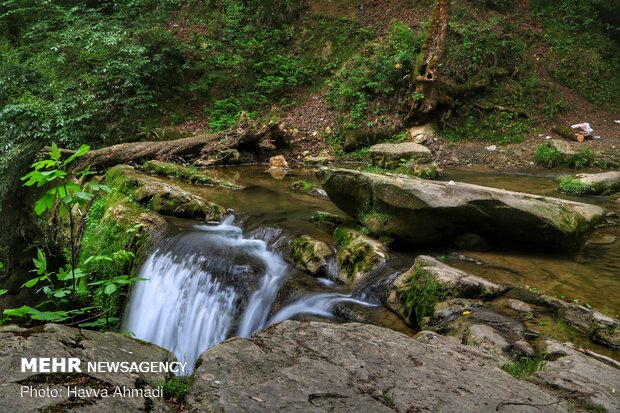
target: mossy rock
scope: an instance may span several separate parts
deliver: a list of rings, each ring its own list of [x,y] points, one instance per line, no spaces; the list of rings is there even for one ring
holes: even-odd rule
[[[228,181],[213,177],[205,172],[192,167],[189,167],[173,163],[152,160],[144,163],[140,168],[143,171],[155,175],[171,177],[187,181],[194,184],[217,187],[228,189],[243,189],[244,187]]]
[[[339,264],[339,277],[341,281],[353,285],[357,284],[369,276],[375,270],[384,264],[389,260],[389,254],[387,249],[384,244],[365,235],[360,232],[350,228],[342,227],[338,227],[334,233],[334,237],[339,245],[339,250],[337,255],[337,259]]]
[[[156,212],[167,215],[211,221],[219,221],[225,212],[224,208],[216,204],[208,202],[201,197],[193,194],[171,183],[141,173],[131,166],[119,165],[109,170],[106,180],[111,184],[140,204]]]
[[[328,259],[333,253],[332,249],[324,242],[318,240],[308,235],[303,235],[293,241],[291,247],[293,260],[297,267],[313,275],[325,275],[327,271]]]

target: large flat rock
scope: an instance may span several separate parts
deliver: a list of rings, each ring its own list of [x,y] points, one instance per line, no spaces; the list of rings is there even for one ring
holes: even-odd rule
[[[394,175],[382,175],[344,169],[324,168],[316,173],[330,198],[339,208],[351,216],[367,224],[372,232],[390,236],[413,243],[424,243],[451,240],[460,235],[468,233],[479,234],[490,240],[534,244],[549,248],[570,248],[579,243],[583,234],[602,220],[605,210],[597,206],[553,198],[463,183],[431,181]],[[368,220],[367,216],[379,216],[383,219]]]
[[[75,412],[123,412],[142,411],[161,412],[170,411],[167,405],[161,398],[147,397],[111,397],[117,387],[131,389],[156,389],[167,377],[165,373],[140,373],[86,372],[86,363],[103,361],[118,362],[175,362],[174,356],[162,348],[114,333],[103,333],[51,324],[44,326],[30,329],[8,326],[0,329],[0,403],[0,411],[13,413],[50,412],[70,411]],[[82,373],[34,373],[21,371],[21,357],[76,358],[81,359]],[[107,389],[110,397],[70,397],[67,387],[85,389]],[[27,392],[24,397],[20,397],[22,386],[31,386],[36,391],[45,391],[45,389],[58,389],[58,397],[29,397]]]
[[[372,146],[369,150],[370,157],[374,165],[384,168],[396,168],[405,162],[414,160],[419,163],[426,163],[432,161],[431,151],[423,145],[412,142],[404,142],[406,143],[388,144],[379,144]]]
[[[414,339],[394,331],[370,325],[288,321],[270,327],[248,339],[231,339],[203,353],[187,400],[191,410],[195,412],[346,412],[466,412],[557,412],[558,397],[531,383],[515,379],[500,368],[496,357],[480,349],[462,345],[452,338],[426,332]],[[558,408],[566,408],[561,401]]]

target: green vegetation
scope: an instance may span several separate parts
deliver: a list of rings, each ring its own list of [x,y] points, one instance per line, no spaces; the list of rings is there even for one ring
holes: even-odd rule
[[[398,108],[394,105],[408,90],[408,78],[414,67],[416,57],[422,49],[423,37],[415,35],[411,29],[405,23],[398,21],[392,24],[385,39],[367,43],[362,52],[351,59],[335,76],[331,82],[328,99],[340,117],[339,123],[346,129],[356,129],[363,126],[370,127],[383,122],[390,113]]]
[[[112,200],[119,196],[107,186],[88,180],[92,173],[88,167],[78,172],[71,169],[75,160],[87,154],[90,149],[85,145],[63,160],[61,150],[53,142],[48,158],[34,163],[33,170],[22,178],[26,187],[35,186],[48,189],[34,204],[36,215],[49,214],[61,225],[56,230],[62,232],[61,237],[69,238],[66,256],[67,265],[56,270],[49,268],[47,258],[42,249],[38,249],[37,257],[33,259],[35,277],[23,284],[22,288],[36,288],[37,295],[45,298],[34,307],[27,306],[4,310],[5,322],[11,318],[22,318],[35,321],[54,322],[72,321],[82,327],[104,327],[108,330],[118,323],[122,294],[127,291],[123,288],[141,280],[124,274],[132,268],[135,256],[130,240],[134,236],[126,234],[119,227],[103,221],[104,213]],[[79,207],[86,208],[90,211],[85,219],[84,234],[81,240],[78,235],[75,209]],[[101,194],[113,193],[108,197],[95,197]],[[69,231],[64,235],[63,230]]]
[[[230,189],[241,189],[242,187],[233,183],[212,177],[205,172],[194,168],[172,163],[157,161],[147,161],[140,167],[144,171],[153,174],[163,176],[173,177],[184,180],[194,184],[219,187]]]
[[[565,155],[561,153],[550,143],[544,143],[539,146],[534,153],[534,157],[537,164],[547,168],[551,168],[557,166],[566,166],[572,168],[578,169],[590,166],[595,162],[596,156],[592,150],[588,146],[584,146],[582,150],[574,155]]]
[[[179,376],[175,376],[165,381],[161,384],[163,392],[163,396],[166,400],[170,400],[175,401],[178,403],[183,403],[186,395],[189,391],[189,377]]]
[[[316,185],[310,182],[304,180],[300,180],[291,184],[291,189],[296,192],[307,193],[308,193],[318,188],[317,187]]]
[[[400,310],[401,316],[411,324],[419,327],[423,327],[425,318],[433,314],[435,305],[448,297],[449,293],[448,289],[427,273],[422,265],[417,265],[411,271],[409,276],[401,287],[397,291],[398,298],[401,304]]]
[[[521,378],[525,377],[530,376],[544,368],[545,362],[544,360],[535,357],[523,356],[519,356],[512,361],[504,365],[503,369],[516,378]]]
[[[584,183],[580,180],[571,176],[562,176],[559,182],[558,190],[564,193],[575,196],[581,196],[586,194],[592,189],[590,185]]]

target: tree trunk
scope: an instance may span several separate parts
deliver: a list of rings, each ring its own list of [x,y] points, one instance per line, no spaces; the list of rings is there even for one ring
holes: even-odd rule
[[[439,0],[433,13],[431,25],[422,51],[423,55],[422,61],[415,69],[414,77],[415,93],[408,118],[416,122],[422,122],[428,118],[445,99],[445,94],[442,90],[442,83],[440,69],[441,63],[445,52],[447,40],[449,15],[450,0]]]
[[[169,160],[182,159],[186,160],[204,158],[221,150],[232,148],[252,150],[256,150],[261,142],[270,141],[282,142],[285,132],[279,124],[256,125],[250,125],[239,126],[238,128],[213,134],[208,134],[169,141],[134,142],[115,145],[91,151],[80,159],[78,168],[90,165],[94,168],[105,168],[120,164],[134,163],[149,160]]]

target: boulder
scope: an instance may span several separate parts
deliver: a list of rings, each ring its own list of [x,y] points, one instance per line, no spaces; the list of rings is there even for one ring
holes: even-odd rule
[[[433,125],[429,124],[423,124],[425,125],[415,126],[410,128],[407,132],[407,136],[409,141],[419,144],[423,144],[427,142],[427,141],[436,137],[436,131]]]
[[[608,172],[589,174],[579,174],[574,177],[589,188],[585,193],[594,195],[607,194],[612,194],[615,192],[620,191],[620,171],[608,171]]]
[[[278,156],[270,157],[269,162],[270,168],[288,168],[288,164],[286,160],[283,155],[276,155]]]
[[[320,225],[334,228],[341,224],[346,220],[342,217],[325,211],[317,211],[310,217],[310,222]]]
[[[310,166],[314,166],[327,165],[331,161],[331,157],[326,155],[322,155],[324,156],[306,156],[304,159],[304,164]]]
[[[596,407],[595,411],[620,412],[620,397],[618,393],[620,386],[620,369],[607,364],[586,355],[572,348],[551,340],[546,340],[544,352],[549,355],[542,371],[537,372],[535,376],[544,384],[572,395],[584,405]]]
[[[584,147],[581,143],[563,140],[561,139],[551,139],[549,143],[557,150],[559,154],[565,158],[569,158],[573,157],[577,155],[582,151]]]
[[[315,239],[308,235],[302,235],[302,236],[294,240],[291,246],[292,250],[292,258],[297,267],[315,276],[325,275],[327,272],[328,260],[333,254],[332,249],[324,242]]]
[[[511,346],[509,342],[503,337],[492,327],[482,324],[475,324],[469,327],[469,337],[473,342],[481,347],[491,351],[496,354],[501,355],[509,350]]]
[[[369,150],[371,160],[374,165],[383,168],[394,169],[409,161],[415,160],[418,163],[427,163],[432,161],[431,151],[426,146],[411,142],[406,143],[390,144],[380,144],[372,146]]]
[[[526,303],[519,300],[513,299],[508,299],[506,302],[506,306],[516,312],[522,314],[531,314],[532,310],[531,306]]]
[[[505,288],[473,275],[449,266],[429,256],[418,256],[413,265],[409,270],[398,275],[388,284],[385,299],[386,306],[398,314],[409,324],[424,327],[430,324],[432,320],[426,319],[432,315],[432,319],[441,318],[441,314],[434,315],[436,311],[441,311],[437,304],[450,298],[466,298],[491,297],[503,292]]]
[[[106,181],[120,189],[132,197],[135,201],[160,214],[211,221],[219,221],[226,211],[223,207],[207,201],[201,197],[193,194],[168,181],[144,174],[127,165],[119,165],[109,170],[106,176]]]
[[[389,260],[389,256],[387,248],[380,242],[362,234],[358,231],[349,228],[339,227],[334,231],[334,237],[339,245],[339,250],[337,254],[337,259],[339,266],[339,276],[340,280],[351,285],[355,285],[369,276],[373,271],[377,269]]]
[[[291,183],[291,190],[294,192],[301,193],[322,199],[328,199],[326,192],[321,188],[309,182],[302,180]]]
[[[565,303],[563,310],[564,318],[568,324],[585,334],[589,335],[591,339],[604,345],[611,347],[620,348],[620,321],[598,312],[594,311],[587,307],[572,303]]]
[[[603,219],[606,210],[593,205],[463,183],[431,181],[394,175],[384,175],[344,169],[322,168],[317,173],[323,187],[333,202],[346,213],[362,222],[368,214],[377,214],[385,218],[374,222],[369,228],[374,233],[389,236],[412,243],[425,243],[451,240],[459,234],[476,233],[488,240],[500,242],[517,242],[540,245],[546,248],[571,248],[580,243],[583,234]]]
[[[154,393],[172,374],[160,373],[89,371],[86,367],[88,362],[171,362],[176,361],[171,353],[159,347],[114,333],[102,333],[52,324],[28,329],[13,326],[0,327],[0,341],[2,345],[0,352],[0,365],[2,369],[0,380],[0,411],[15,413],[41,411],[58,412],[62,411],[81,412],[121,412],[140,411],[163,412],[172,411],[161,398]],[[21,371],[21,357],[32,358],[40,357],[55,358],[80,358],[82,372],[41,374]],[[70,397],[68,390],[75,387],[86,390],[105,389],[110,397]],[[56,390],[58,397],[31,397],[27,395],[20,397],[22,386],[27,386],[28,390],[44,392],[46,388]],[[135,397],[112,397],[116,389],[144,389],[143,394]],[[151,394],[147,395],[147,389]]]
[[[565,409],[566,403],[550,392],[531,383],[514,378],[499,368],[496,358],[481,349],[465,346],[453,339],[428,332],[422,333],[415,339],[391,330],[371,325],[288,321],[271,326],[249,338],[234,338],[210,349],[201,355],[187,399],[189,410],[199,412],[293,412],[316,413],[330,411],[343,413],[414,411],[478,413],[500,410],[507,412],[555,412],[558,399],[560,409]]]

